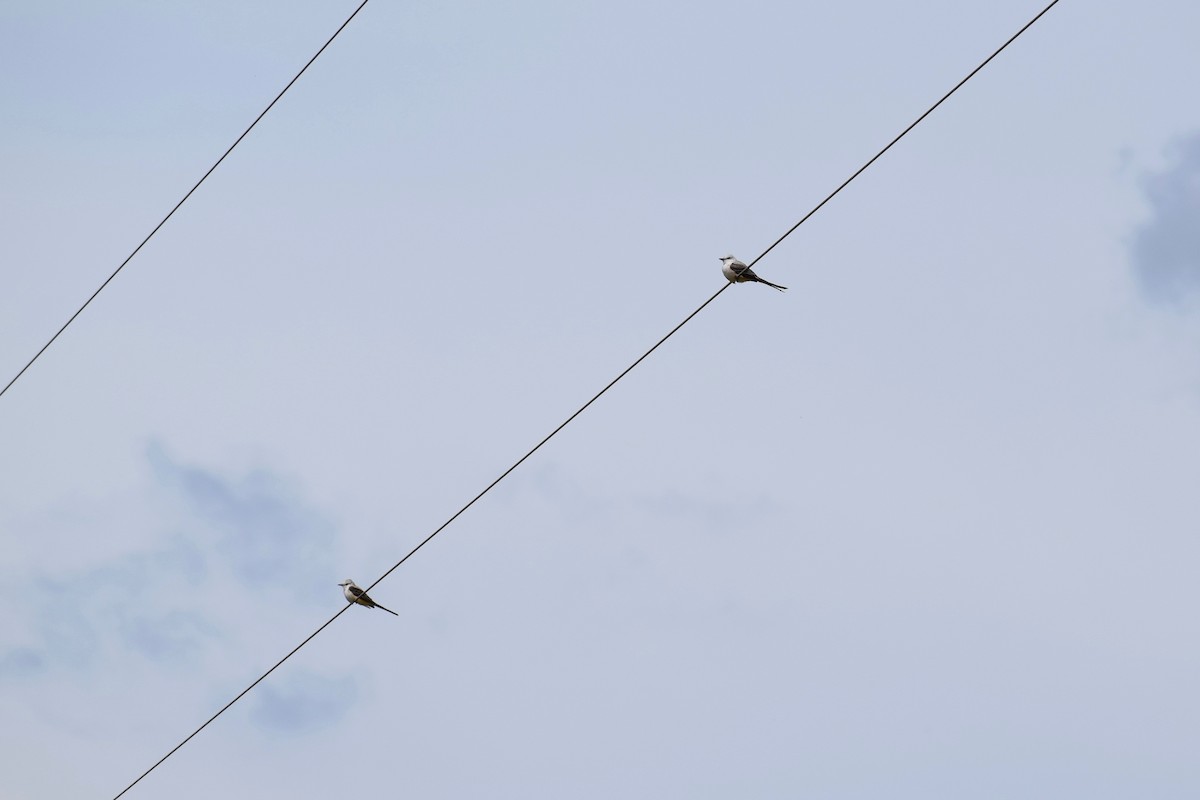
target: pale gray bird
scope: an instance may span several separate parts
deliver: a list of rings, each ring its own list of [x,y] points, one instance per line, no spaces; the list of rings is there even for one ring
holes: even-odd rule
[[[337,584],[343,587],[345,596],[348,601],[372,608],[378,608],[398,616],[396,612],[392,611],[373,601],[367,594],[367,593],[355,584],[352,579],[348,578],[344,582]]]
[[[786,290],[786,287],[775,284],[765,280],[756,275],[752,269],[732,255],[728,255],[720,259],[724,276],[731,282],[759,282],[782,291]]]

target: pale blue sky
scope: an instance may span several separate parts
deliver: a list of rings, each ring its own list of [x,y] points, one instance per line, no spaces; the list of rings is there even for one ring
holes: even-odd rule
[[[129,797],[404,795],[431,797],[1194,798],[1200,790],[1197,474],[1200,470],[1200,249],[1193,226],[1200,200],[1198,7],[1182,0],[1065,2],[757,267],[791,291],[735,286],[519,471],[372,592],[401,617],[353,609],[132,792]],[[110,797],[338,609],[343,578],[370,583],[721,284],[718,256],[754,257],[1041,7],[1021,2],[399,4],[375,0],[156,239],[1,402],[0,750],[7,797]],[[0,214],[0,372],[10,376],[130,251],[356,5],[325,2],[84,3],[0,3]]]

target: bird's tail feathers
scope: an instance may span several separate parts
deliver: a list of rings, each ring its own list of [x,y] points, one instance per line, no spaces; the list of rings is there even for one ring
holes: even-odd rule
[[[375,602],[375,607],[376,607],[389,613],[398,616],[397,612],[395,612]]]

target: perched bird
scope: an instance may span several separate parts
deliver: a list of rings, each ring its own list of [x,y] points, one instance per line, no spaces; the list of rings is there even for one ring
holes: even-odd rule
[[[786,290],[786,287],[775,284],[765,280],[756,275],[746,264],[737,259],[732,255],[728,255],[720,259],[724,276],[731,282],[759,282],[782,291]]]
[[[398,616],[397,613],[378,604],[371,599],[364,590],[357,586],[352,579],[348,578],[338,585],[343,587],[345,596],[348,601],[372,608],[378,608]]]

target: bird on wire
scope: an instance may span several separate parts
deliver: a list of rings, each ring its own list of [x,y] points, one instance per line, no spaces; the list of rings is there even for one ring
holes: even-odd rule
[[[365,591],[355,584],[352,579],[348,578],[343,582],[338,585],[343,587],[345,597],[348,601],[371,608],[378,608],[398,616],[397,612],[395,612],[373,601]]]
[[[781,291],[785,291],[787,287],[775,284],[759,277],[752,269],[732,255],[728,255],[720,259],[724,276],[731,282],[737,283],[746,282],[756,282],[761,283]]]

